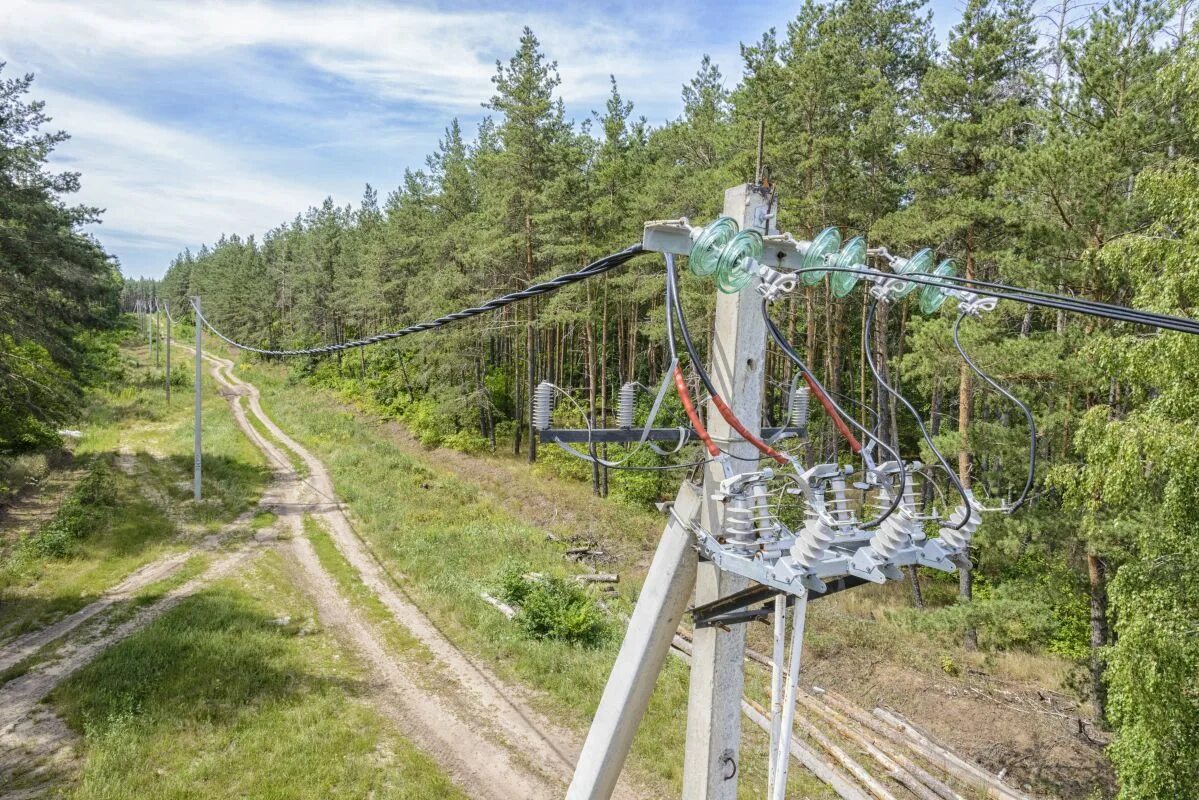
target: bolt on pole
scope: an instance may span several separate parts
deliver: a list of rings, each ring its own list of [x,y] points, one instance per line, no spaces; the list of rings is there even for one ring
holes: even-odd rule
[[[194,500],[198,502],[201,498],[201,465],[202,407],[201,396],[202,374],[202,338],[201,305],[200,296],[194,296],[192,301],[195,312],[195,365],[194,388],[194,479],[193,486]]]

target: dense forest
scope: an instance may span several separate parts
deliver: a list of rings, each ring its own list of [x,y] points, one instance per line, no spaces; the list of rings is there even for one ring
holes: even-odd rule
[[[4,63],[0,61],[0,497],[8,490],[6,471],[14,457],[59,443],[58,426],[77,416],[84,389],[103,377],[110,349],[105,346],[101,333],[116,324],[120,310],[121,280],[117,265],[82,227],[99,219],[99,209],[66,203],[66,197],[79,189],[78,173],[52,171],[46,162],[54,148],[68,137],[64,132],[43,130],[49,121],[42,102],[27,99],[34,76],[3,77]]]
[[[509,62],[497,64],[489,115],[471,135],[451,120],[436,152],[383,199],[369,186],[356,207],[325,201],[260,237],[234,233],[175,259],[162,282],[129,282],[125,302],[156,296],[179,310],[198,294],[210,321],[235,339],[261,347],[305,346],[391,330],[572,269],[638,240],[643,221],[684,215],[702,224],[719,214],[724,188],[756,177],[758,123],[765,120],[764,167],[779,195],[779,228],[808,237],[829,224],[905,255],[925,246],[956,261],[963,275],[1192,316],[1199,293],[1199,47],[1188,29],[1188,2],[1115,0],[1101,7],[1061,0],[1035,7],[1020,0],[968,0],[946,43],[938,43],[922,0],[809,0],[787,27],[744,46],[735,87],[707,57],[682,92],[683,115],[660,127],[641,119],[613,81],[607,106],[589,119],[569,120],[560,96],[558,70],[527,28]],[[1045,648],[1077,661],[1082,691],[1116,732],[1111,751],[1125,798],[1199,797],[1199,702],[1194,691],[1199,653],[1199,531],[1198,343],[1188,337],[1002,303],[998,311],[962,326],[966,349],[1036,412],[1039,465],[1032,504],[1018,516],[989,516],[976,542],[975,570],[962,576],[961,602],[922,612],[927,625],[956,631],[977,648]],[[526,426],[531,386],[543,378],[573,389],[597,425],[610,420],[616,388],[627,381],[655,384],[667,363],[661,261],[646,257],[604,278],[434,334],[293,364],[295,377],[331,387],[383,414],[401,418],[426,443],[469,450],[506,449],[592,482],[596,492],[639,503],[670,492],[675,478],[587,471],[547,448],[539,455]],[[820,283],[791,298],[780,324],[830,388],[909,457],[930,458],[912,421],[864,369],[867,346],[926,418],[942,450],[956,454],[961,479],[991,501],[1009,497],[1022,485],[1027,443],[1010,402],[972,379],[951,343],[952,313],[922,316],[915,303],[897,305],[866,332],[862,292],[840,299]],[[711,285],[688,279],[682,295],[694,331],[707,331],[715,303]],[[789,363],[773,351],[768,360],[769,416],[779,419],[792,375]],[[826,419],[816,417],[806,458],[832,460],[841,446]],[[64,333],[41,332],[34,359],[66,358]],[[21,321],[3,297],[1,341],[10,352]],[[83,213],[51,205],[63,231]],[[70,187],[46,182],[39,197]]]

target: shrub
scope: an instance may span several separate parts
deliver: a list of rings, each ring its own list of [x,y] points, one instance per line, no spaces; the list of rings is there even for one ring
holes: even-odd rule
[[[455,433],[455,425],[451,418],[439,412],[437,403],[429,399],[423,399],[410,403],[400,417],[424,447],[438,447],[450,436]]]
[[[21,547],[25,554],[50,558],[65,558],[73,552],[77,542],[85,538],[104,522],[117,499],[112,477],[106,464],[98,461],[75,487],[51,520],[22,542]]]
[[[514,606],[520,606],[528,595],[532,582],[524,577],[528,567],[523,564],[516,563],[506,566],[501,572],[496,589],[497,594],[502,601]]]
[[[534,467],[535,473],[539,475],[550,475],[571,480],[590,482],[592,477],[592,467],[590,463],[574,457],[554,444],[539,444],[536,463]],[[577,448],[585,453],[586,445]]]
[[[501,599],[519,609],[514,621],[524,633],[532,638],[554,640],[590,647],[600,644],[607,636],[608,624],[604,614],[587,592],[575,582],[553,576],[526,577],[522,567],[514,565],[505,569],[501,575],[497,591]]]
[[[475,430],[461,430],[444,437],[442,441],[442,446],[469,454],[479,454],[490,450],[490,441]]]

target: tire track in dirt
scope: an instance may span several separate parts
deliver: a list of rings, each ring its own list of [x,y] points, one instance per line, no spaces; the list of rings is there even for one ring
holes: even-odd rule
[[[398,702],[385,710],[454,777],[477,776],[466,788],[474,797],[523,799],[562,797],[582,743],[577,735],[534,712],[519,689],[504,683],[485,666],[473,661],[448,640],[392,579],[354,531],[322,462],[288,435],[262,409],[257,388],[233,375],[234,362],[206,354],[205,358],[219,365],[212,373],[230,397],[238,425],[271,459],[274,470],[294,474],[289,457],[251,425],[238,399],[244,395],[251,411],[272,437],[302,460],[310,474],[302,483],[307,486],[315,502],[296,502],[290,522],[299,533],[291,548],[329,622],[345,630]],[[389,611],[433,656],[446,688],[453,691],[452,703],[416,683],[396,665],[372,628],[348,605],[302,535],[302,513],[308,513],[320,520],[343,556]],[[623,781],[615,796],[627,800],[641,796]]]
[[[33,666],[25,673],[0,686],[0,778],[7,780],[11,775],[36,773],[41,761],[68,745],[75,735],[55,716],[38,705],[63,680],[93,660],[103,652],[146,626],[210,583],[231,573],[254,554],[256,547],[242,547],[219,558],[199,576],[168,592],[159,600],[134,612],[131,617],[111,627],[100,624],[62,645],[50,659]]]
[[[15,637],[0,647],[0,671],[8,670],[35,655],[45,646],[65,639],[52,655],[0,686],[0,798],[35,796],[45,788],[37,785],[11,793],[2,790],[16,776],[27,778],[52,773],[51,762],[69,762],[75,734],[56,716],[40,703],[58,684],[112,646],[135,633],[212,582],[230,574],[245,563],[257,550],[276,539],[273,530],[255,532],[250,540],[229,551],[221,549],[233,533],[247,531],[251,518],[263,508],[273,508],[284,503],[292,490],[282,476],[269,485],[256,505],[189,550],[169,554],[132,572],[99,599],[45,627]],[[192,555],[217,552],[217,558],[199,575],[174,588],[153,603],[134,611],[129,618],[109,626],[104,618],[134,599],[139,591],[175,573]]]

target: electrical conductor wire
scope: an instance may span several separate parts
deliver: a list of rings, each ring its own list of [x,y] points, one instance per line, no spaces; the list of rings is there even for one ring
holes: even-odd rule
[[[939,462],[946,470],[955,488],[961,497],[965,508],[965,512],[961,521],[952,527],[953,530],[961,530],[971,519],[970,510],[972,506],[969,495],[957,476],[953,474],[944,456],[935,444],[925,426],[921,416],[907,398],[905,397],[883,378],[876,366],[872,353],[872,348],[868,343],[864,350],[866,362],[872,374],[882,388],[905,406],[915,420],[924,439]],[[874,315],[879,303],[879,299],[874,299],[869,306],[865,321],[865,335],[870,337],[874,328]]]

